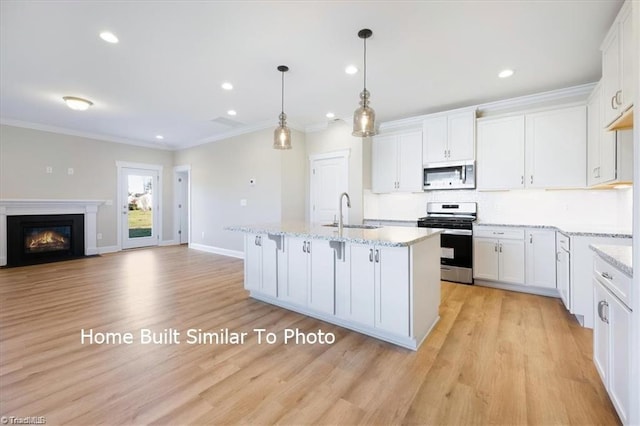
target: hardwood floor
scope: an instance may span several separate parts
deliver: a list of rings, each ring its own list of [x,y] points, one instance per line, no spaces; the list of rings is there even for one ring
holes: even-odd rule
[[[48,424],[307,424],[541,424],[616,424],[620,423],[591,361],[592,331],[581,328],[556,299],[486,288],[442,283],[441,320],[417,353],[251,299],[243,289],[243,261],[178,247],[167,247],[131,251],[61,263],[0,270],[0,416],[45,416]],[[186,344],[186,332],[191,328],[215,333],[221,329],[249,333],[244,344],[210,345]],[[337,341],[331,345],[283,345],[283,329],[334,332]],[[133,332],[134,344],[81,344],[81,329],[97,332]],[[160,332],[172,328],[181,332],[181,344],[141,345],[137,332],[144,327]],[[253,328],[276,332],[280,340],[275,344],[257,343]]]

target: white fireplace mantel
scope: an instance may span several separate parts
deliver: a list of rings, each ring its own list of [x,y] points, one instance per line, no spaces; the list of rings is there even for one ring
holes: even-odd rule
[[[75,200],[53,199],[0,199],[0,266],[6,265],[7,261],[7,216],[21,215],[72,214],[84,214],[85,242],[85,255],[94,255],[98,253],[97,246],[97,229],[96,220],[98,207],[106,202],[105,200]]]

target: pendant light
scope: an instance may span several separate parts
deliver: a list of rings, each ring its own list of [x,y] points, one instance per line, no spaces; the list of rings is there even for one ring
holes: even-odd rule
[[[274,133],[274,141],[273,148],[283,150],[292,148],[291,143],[291,133],[290,129],[286,125],[286,115],[284,112],[284,73],[290,69],[285,65],[281,65],[276,68],[282,73],[282,107],[281,112],[279,116],[279,125],[276,129]]]
[[[372,31],[369,29],[363,29],[358,32],[358,37],[364,40],[364,68],[363,72],[364,76],[364,86],[363,90],[360,94],[360,107],[354,112],[353,127],[353,136],[362,137],[368,137],[377,134],[375,127],[375,111],[369,107],[369,100],[370,94],[366,87],[366,39],[372,36]]]

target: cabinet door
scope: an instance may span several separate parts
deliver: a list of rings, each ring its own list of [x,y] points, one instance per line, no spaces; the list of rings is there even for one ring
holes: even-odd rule
[[[515,284],[524,284],[525,268],[525,254],[524,241],[514,240],[499,240],[499,280],[502,281]]]
[[[609,393],[623,424],[627,424],[630,406],[630,372],[631,368],[630,361],[630,340],[631,312],[614,296],[609,294],[608,299],[609,305],[607,311],[609,322]]]
[[[473,237],[473,274],[475,279],[498,280],[498,241],[494,239],[480,238]]]
[[[288,252],[288,264],[287,293],[281,297],[302,306],[307,306],[309,266],[309,257],[306,251],[306,245],[307,241],[303,238],[287,237],[287,242],[285,247]]]
[[[397,190],[408,192],[423,192],[423,176],[422,153],[422,131],[417,131],[404,134],[398,136],[398,147],[397,149],[399,162],[398,167],[398,186]]]
[[[526,115],[526,134],[525,141],[526,151],[525,184],[532,188],[559,188],[584,187],[586,183],[586,106],[578,106]]]
[[[259,246],[262,252],[261,254],[262,258],[262,273],[261,292],[270,296],[275,297],[277,296],[278,275],[277,264],[277,246],[275,241],[269,238],[268,234],[260,235]]]
[[[620,17],[620,54],[621,56],[619,64],[620,68],[620,86],[621,92],[617,99],[618,103],[619,112],[623,112],[630,108],[634,102],[634,84],[633,61],[634,53],[637,54],[638,46],[634,52],[632,9],[629,4],[624,15]],[[636,81],[639,79],[637,70],[635,76]]]
[[[603,99],[602,101],[605,108],[604,121],[604,127],[606,127],[620,115],[620,110],[615,98],[617,93],[621,86],[619,69],[620,63],[620,41],[617,27],[611,34],[604,44],[602,54],[602,81],[603,89],[602,93]],[[614,22],[614,27],[619,26],[618,22]]]
[[[570,265],[569,252],[558,248],[557,253],[557,264],[556,279],[558,292],[567,310],[571,311],[570,300]]]
[[[524,141],[525,137],[524,116],[514,116],[505,118],[479,121],[477,125],[478,135],[478,156],[477,165],[478,189],[515,189],[524,187]]]
[[[526,285],[549,288],[556,288],[556,235],[555,231],[533,230],[529,230],[526,234]]]
[[[607,292],[595,278],[593,280],[594,308],[593,347],[594,351],[593,360],[596,368],[606,388],[609,387],[608,367],[609,363],[609,325],[606,321],[606,314]]]
[[[469,111],[467,112],[453,114],[448,116],[448,161],[474,161],[475,131],[475,112]]]
[[[447,116],[443,115],[438,117],[430,118],[425,119],[423,123],[423,164],[443,162],[448,161],[447,155],[448,143],[447,129],[448,125]]]
[[[398,163],[396,149],[396,136],[381,136],[379,137],[374,137],[372,143],[372,192],[377,193],[385,193],[396,191],[397,175],[397,165]]]
[[[376,279],[375,327],[398,335],[409,336],[409,247],[382,247],[376,246],[374,250],[374,256]]]
[[[334,258],[334,251],[329,245],[329,241],[325,240],[310,240],[307,245],[308,255],[310,259],[309,306],[315,310],[331,315],[335,314],[335,281]]]
[[[341,310],[343,316],[357,323],[372,327],[374,326],[375,310],[374,246],[370,245],[350,244],[347,247],[349,259],[351,263],[348,290],[343,296],[344,304]]]
[[[262,261],[262,250],[258,244],[258,240],[261,235],[253,234],[245,234],[245,253],[244,266],[245,278],[244,285],[245,289],[252,291],[261,291],[262,267],[261,269]]]
[[[603,133],[602,115],[602,106],[601,85],[598,85],[594,90],[587,105],[587,186],[598,184],[602,181],[600,178],[600,162],[601,153],[600,144]]]

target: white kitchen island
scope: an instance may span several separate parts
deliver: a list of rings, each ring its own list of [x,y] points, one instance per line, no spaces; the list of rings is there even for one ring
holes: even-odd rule
[[[425,228],[385,227],[374,229],[344,228],[341,233],[336,227],[293,223],[239,226],[231,226],[224,229],[245,233],[245,287],[253,298],[335,324],[414,350],[419,347],[439,319],[440,289],[440,231]]]

